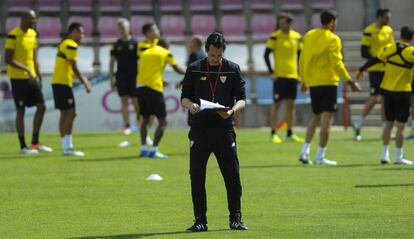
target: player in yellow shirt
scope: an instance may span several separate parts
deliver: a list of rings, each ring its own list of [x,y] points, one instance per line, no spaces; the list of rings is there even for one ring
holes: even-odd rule
[[[293,15],[286,13],[281,13],[278,17],[278,27],[279,29],[273,32],[266,44],[266,48],[264,58],[270,74],[275,78],[273,86],[274,102],[271,109],[270,120],[271,135],[273,143],[278,144],[282,142],[282,139],[277,135],[276,130],[278,119],[278,111],[282,102],[286,102],[286,120],[288,125],[287,138],[299,143],[303,143],[303,139],[293,134],[292,129],[294,122],[295,104],[294,100],[296,100],[298,80],[298,58],[301,48],[301,35],[297,32],[291,29],[291,25],[293,20]],[[270,63],[270,53],[273,52],[274,70]]]
[[[138,42],[137,52],[138,58],[148,49],[154,46],[156,46],[159,40],[160,35],[160,31],[158,27],[155,23],[147,23],[143,25],[142,29],[142,33],[143,33],[145,37],[145,41]]]
[[[42,91],[42,77],[39,70],[37,59],[37,33],[33,28],[36,22],[36,13],[32,10],[28,10],[21,15],[21,24],[8,33],[5,45],[5,61],[8,66],[7,70],[8,76],[11,81],[13,96],[16,108],[16,128],[20,145],[20,151],[24,154],[32,154],[40,152],[51,152],[52,149],[39,143],[39,133],[46,109]],[[36,112],[33,121],[33,132],[31,146],[27,147],[25,140],[24,120],[25,108],[36,106]]]
[[[320,135],[319,144],[315,164],[336,165],[337,161],[333,161],[325,159],[326,146],[328,142],[333,116],[337,106],[337,87],[341,78],[346,83],[355,91],[360,90],[360,86],[351,79],[344,65],[341,50],[341,40],[335,33],[337,15],[335,11],[331,10],[326,10],[321,13],[321,20],[322,28],[313,29],[305,34],[303,48],[300,57],[300,68],[299,70],[303,86],[303,91],[305,91],[305,87],[309,87],[310,93],[313,116],[307,127],[305,143],[303,145],[299,158],[300,161],[305,164],[311,164],[310,156],[310,144],[314,135],[317,126],[320,126]]]
[[[168,43],[164,40],[161,39],[158,43],[158,45],[150,47],[141,54],[139,64],[139,73],[137,77],[137,93],[140,112],[143,117],[143,121],[140,132],[141,136],[141,148],[140,157],[161,158],[167,158],[167,156],[159,152],[158,151],[158,145],[164,133],[167,124],[166,115],[167,117],[166,106],[163,94],[163,74],[167,63],[179,74],[184,74],[184,70],[176,64],[176,60],[168,49]],[[155,115],[158,120],[158,125],[155,132],[153,144],[151,149],[149,152],[146,145],[146,139],[148,132],[148,126],[151,115]]]
[[[152,47],[157,45],[159,40],[160,35],[160,31],[158,27],[155,23],[150,22],[145,24],[144,24],[142,28],[142,32],[145,37],[145,40],[143,41],[138,42],[137,47],[137,51],[138,61],[143,52]],[[150,136],[148,134],[146,141],[147,146],[149,146],[153,145],[153,142]],[[148,128],[152,126],[154,120],[154,116],[150,116],[148,125],[147,126]],[[137,116],[141,128],[142,122],[142,117],[141,119],[139,115]],[[138,73],[139,75],[139,70]]]
[[[377,9],[377,18],[375,22],[369,25],[364,29],[362,38],[361,39],[361,56],[366,59],[371,59],[378,55],[379,51],[388,44],[394,42],[393,29],[388,25],[390,21],[391,15],[389,9]],[[375,65],[374,65],[368,69],[369,73],[370,91],[370,97],[367,101],[361,114],[354,123],[354,140],[358,141],[362,140],[360,132],[364,122],[364,119],[377,103],[381,103],[382,100],[380,92],[380,87],[384,74],[384,66],[381,62]],[[381,105],[381,114],[383,119],[383,110]]]
[[[389,44],[379,52],[376,58],[371,59],[363,66],[359,68],[356,75],[358,80],[362,78],[362,72],[371,66],[381,62],[385,64],[385,75],[380,87],[382,92],[385,115],[386,120],[386,124],[383,130],[383,146],[381,160],[382,165],[390,162],[389,151],[389,144],[391,136],[391,132],[394,125],[398,128],[396,134],[395,157],[395,164],[413,165],[412,161],[404,159],[403,154],[404,128],[410,114],[410,107],[413,76],[414,54],[414,46],[410,46],[414,38],[414,28],[411,26],[405,26],[401,28],[401,41]]]
[[[75,105],[75,101],[72,89],[73,80],[75,77],[79,79],[85,87],[88,94],[91,90],[91,86],[88,80],[79,71],[77,64],[77,52],[78,44],[83,37],[84,29],[80,23],[75,22],[70,24],[68,31],[68,37],[59,44],[55,64],[52,80],[52,87],[55,105],[55,108],[60,110],[59,129],[61,138],[62,150],[62,154],[65,156],[84,156],[83,152],[74,150],[72,138],[72,133],[73,123],[76,116]]]

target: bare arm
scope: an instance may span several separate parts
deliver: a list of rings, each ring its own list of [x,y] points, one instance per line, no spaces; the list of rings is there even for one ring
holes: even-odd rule
[[[179,74],[184,74],[185,73],[184,69],[177,65],[172,65],[172,67],[176,73],[177,72]]]
[[[82,75],[79,70],[77,66],[77,62],[74,60],[70,60],[70,62],[72,66],[72,68],[75,74],[82,83],[83,84],[85,88],[87,93],[90,93],[91,89],[91,86],[87,78]]]
[[[34,76],[30,69],[26,66],[20,63],[15,60],[14,60],[13,56],[14,54],[14,50],[10,49],[6,49],[5,56],[5,60],[6,64],[10,65],[14,67],[24,71],[28,73],[30,78],[33,79],[34,79]]]
[[[34,53],[34,64],[35,72],[39,81],[41,86],[42,86],[42,75],[41,75],[39,66],[37,58],[37,51],[35,48]]]
[[[190,111],[191,114],[195,114],[199,112],[200,110],[200,109],[199,105],[193,102],[189,99],[187,98],[183,98],[181,101],[182,106]]]
[[[270,58],[270,53],[272,53],[272,49],[268,48],[265,49],[264,58],[265,62],[267,67],[270,74],[273,74],[274,72],[271,65]]]
[[[114,67],[116,60],[116,58],[112,56],[110,57],[109,68],[109,76],[110,86],[112,90],[114,90],[116,86],[115,87],[114,72]]]
[[[226,119],[232,116],[232,115],[245,108],[246,103],[245,100],[238,100],[232,108],[233,109],[231,109],[227,111],[218,111],[218,114],[224,119]]]

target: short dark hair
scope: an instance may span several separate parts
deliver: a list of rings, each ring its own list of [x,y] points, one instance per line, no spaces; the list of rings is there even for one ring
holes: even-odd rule
[[[192,41],[196,42],[197,46],[201,48],[203,43],[202,37],[198,35],[196,35],[192,37],[191,41]]]
[[[74,22],[70,24],[68,28],[68,34],[72,33],[74,30],[79,30],[81,26],[82,27],[84,26],[80,23],[78,22]]]
[[[212,45],[217,48],[223,48],[224,51],[226,47],[226,42],[222,33],[217,31],[209,35],[206,41],[205,45],[205,49],[208,53],[210,45]]]
[[[294,19],[293,15],[287,12],[281,12],[277,17],[277,21],[279,21],[284,18],[285,18],[289,21],[287,22],[292,22]]]
[[[166,49],[168,49],[170,44],[169,43],[166,39],[162,38],[158,41],[157,45],[162,47]]]
[[[414,34],[414,30],[413,26],[409,25],[408,25],[401,27],[400,33],[401,39],[407,40],[411,40],[413,38]]]
[[[381,17],[390,12],[390,10],[386,8],[379,8],[376,13],[376,17],[379,18],[377,17]]]
[[[337,19],[338,14],[337,13],[335,10],[329,9],[330,10],[326,10],[322,11],[322,12],[320,16],[321,23],[322,25],[326,25],[333,21]]]
[[[154,23],[150,22],[152,23],[147,23],[143,25],[142,29],[142,33],[145,35],[152,29],[150,28],[156,24]]]

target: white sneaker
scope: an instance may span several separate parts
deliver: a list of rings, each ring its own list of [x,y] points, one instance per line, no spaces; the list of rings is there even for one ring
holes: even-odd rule
[[[32,149],[38,150],[39,152],[43,152],[50,153],[54,150],[53,149],[47,146],[39,144],[33,144],[29,147]]]
[[[39,152],[38,150],[30,148],[24,147],[26,148],[23,148],[19,151],[23,154],[38,154]]]
[[[332,161],[324,158],[325,159],[316,159],[315,162],[316,164],[321,165],[329,165],[333,166],[337,165],[337,162],[336,161]]]
[[[74,156],[81,157],[85,156],[84,152],[78,151],[76,151],[72,149],[64,149],[62,153],[63,156]]]
[[[413,165],[413,161],[412,161],[405,159],[400,159],[402,160],[397,160],[396,159],[395,164],[406,165]]]
[[[132,131],[129,127],[127,129],[126,127],[123,131],[124,135],[129,135],[133,132]]]
[[[146,145],[148,146],[152,146],[153,145],[153,141],[148,135],[146,138]]]

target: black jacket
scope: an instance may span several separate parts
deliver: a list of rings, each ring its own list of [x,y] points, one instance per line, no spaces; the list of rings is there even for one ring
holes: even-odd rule
[[[200,104],[200,99],[211,101],[213,101],[213,96],[211,86],[214,88],[219,66],[209,66],[210,73],[208,77],[207,64],[207,57],[191,64],[187,69],[184,77],[181,98],[187,98],[195,103]],[[233,107],[236,101],[242,100],[246,100],[245,86],[245,82],[240,71],[240,67],[236,64],[223,58],[222,61],[222,65],[215,93],[214,102],[229,107]],[[203,111],[191,116],[191,127],[202,128],[215,128],[219,127],[224,128],[231,128],[234,124],[234,117],[224,119],[216,113],[206,112]]]

